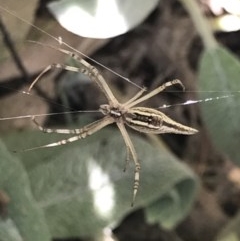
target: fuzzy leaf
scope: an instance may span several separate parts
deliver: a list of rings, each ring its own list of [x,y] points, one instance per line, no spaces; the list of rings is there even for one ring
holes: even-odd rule
[[[6,194],[9,198],[9,202],[5,204],[4,208],[6,213],[6,217],[2,218],[0,217],[0,240],[13,240],[17,241],[19,240],[30,241],[34,240],[49,241],[51,240],[49,232],[45,222],[46,222],[42,211],[32,196],[27,175],[20,161],[9,154],[7,150],[4,145],[0,141],[0,190]]]
[[[145,0],[112,0],[108,1],[102,0],[89,0],[85,1],[79,0],[62,0],[49,3],[48,8],[63,27],[69,31],[84,37],[95,38],[111,38],[125,33],[139,24],[149,15],[158,4],[159,0],[143,1]]]
[[[205,122],[208,127],[210,133],[215,144],[228,155],[239,164],[240,157],[238,149],[239,149],[240,137],[239,125],[240,121],[240,111],[239,113],[240,101],[239,95],[240,87],[240,82],[239,78],[240,74],[240,67],[239,60],[222,47],[209,50],[204,52],[200,63],[199,78],[199,83],[201,92],[201,98],[205,98],[230,95],[228,98],[220,99],[216,101],[212,101],[202,105],[202,109]]]
[[[55,237],[89,236],[98,234],[101,229],[114,223],[118,224],[127,214],[140,207],[148,207],[145,212],[149,221],[159,223],[168,228],[175,225],[187,215],[196,194],[197,186],[197,180],[193,173],[184,165],[179,162],[163,147],[158,150],[137,136],[132,139],[142,164],[140,186],[134,208],[130,207],[131,201],[134,170],[131,162],[124,174],[123,169],[126,156],[125,146],[121,136],[118,131],[110,129],[101,131],[87,138],[68,145],[22,153],[21,158],[28,171],[32,189],[40,207],[44,209],[46,218],[52,234]],[[13,135],[6,139],[9,147],[18,145],[19,148],[27,148],[39,145],[39,142],[46,143],[56,140],[56,135],[44,134],[37,132],[27,132],[20,135]]]

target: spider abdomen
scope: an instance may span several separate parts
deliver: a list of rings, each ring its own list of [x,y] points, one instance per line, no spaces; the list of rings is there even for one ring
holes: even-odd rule
[[[151,133],[158,134],[165,133],[186,134],[194,134],[198,131],[197,130],[181,124],[173,120],[161,112],[157,110],[151,108],[143,107],[134,107],[127,111],[124,115],[124,119],[126,124],[130,127],[138,131],[146,133]]]
[[[149,131],[152,132],[156,132],[162,124],[163,120],[163,119],[161,115],[162,113],[151,108],[141,107],[134,107],[136,108],[132,108],[127,112],[125,113],[124,118],[127,125],[132,128],[139,131],[149,133]]]

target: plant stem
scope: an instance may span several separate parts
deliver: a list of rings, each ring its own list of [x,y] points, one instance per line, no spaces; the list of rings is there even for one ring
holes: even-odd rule
[[[205,48],[209,49],[214,49],[218,47],[218,44],[213,34],[213,32],[205,17],[202,13],[196,1],[197,0],[181,0],[179,1],[183,4],[190,15],[194,23],[197,30],[200,35],[205,46]]]

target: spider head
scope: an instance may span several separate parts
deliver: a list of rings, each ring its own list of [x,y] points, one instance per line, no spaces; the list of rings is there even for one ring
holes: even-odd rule
[[[109,115],[113,117],[114,118],[118,118],[122,117],[123,114],[120,108],[118,107],[113,107],[107,104],[103,104],[105,105],[100,105],[100,111],[105,115]]]
[[[111,111],[111,109],[109,105],[107,104],[103,104],[102,106],[101,104],[99,110],[105,115],[109,115]]]

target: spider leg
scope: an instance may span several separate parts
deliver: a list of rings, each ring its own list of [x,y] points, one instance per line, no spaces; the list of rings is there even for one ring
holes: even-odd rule
[[[134,101],[140,97],[146,90],[146,88],[143,88],[138,92],[129,100],[123,104],[123,106],[127,106]]]
[[[123,123],[121,122],[116,122],[117,125],[122,135],[125,142],[125,144],[127,148],[127,153],[131,153],[133,161],[134,161],[135,167],[134,183],[133,188],[133,196],[131,206],[135,205],[134,204],[137,193],[139,186],[140,173],[140,169],[141,167],[137,157],[137,154],[130,138]],[[129,154],[128,155],[129,157]]]
[[[57,63],[58,64],[53,64],[46,67],[40,74],[33,82],[30,87],[28,91],[30,91],[37,82],[45,73],[54,68],[58,68],[63,69],[70,71],[78,72],[82,73],[86,75],[98,85],[98,86],[105,95],[109,103],[113,104],[114,103],[118,103],[117,99],[116,99],[111,90],[107,84],[104,78],[95,67],[90,64],[75,53],[72,52],[61,48],[56,48],[53,46],[47,45],[46,46],[56,50],[68,55],[74,59],[80,64],[79,68]],[[42,43],[34,42],[36,43],[44,46],[46,45],[41,44]]]
[[[104,78],[100,73],[97,68],[90,64],[75,53],[61,48],[58,48],[59,51],[68,55],[77,61],[79,61],[78,62],[84,70],[83,74],[85,74],[97,84],[101,90],[105,95],[109,102],[110,103],[118,103],[117,99],[116,99],[111,90],[107,84]]]
[[[130,108],[150,98],[151,98],[164,90],[168,87],[176,84],[179,84],[183,89],[184,90],[185,88],[181,81],[177,79],[173,79],[175,80],[169,81],[163,84],[149,93],[138,99],[134,101],[133,101],[126,106],[128,108]]]
[[[125,172],[130,161],[130,150],[128,146],[126,146],[126,151],[127,149],[125,164],[123,171]]]
[[[39,130],[45,133],[50,133],[67,134],[79,134],[83,132],[83,130],[87,128],[88,129],[92,127],[88,127],[88,125],[82,128],[78,129],[58,129],[46,128],[40,125],[37,121],[35,116],[33,116],[32,119],[33,123],[37,126]],[[90,124],[89,125],[89,126],[94,124],[96,122],[94,122]],[[95,121],[97,122],[99,121]]]
[[[38,149],[51,147],[68,144],[69,143],[85,138],[90,135],[98,131],[104,127],[114,122],[114,121],[111,117],[107,116],[105,116],[105,117],[92,123],[85,126],[83,128],[72,130],[74,132],[70,132],[70,134],[79,134],[72,137],[65,139],[52,143],[44,145],[31,148],[22,150],[20,151],[29,151]],[[47,130],[48,133],[63,133],[62,130],[63,129],[46,129],[37,124],[38,126],[39,127],[40,127],[42,131]],[[69,133],[65,133],[63,134],[67,134]],[[36,120],[34,123],[36,122],[37,123]],[[67,131],[65,130],[64,130],[65,132]]]
[[[58,63],[53,63],[55,64],[52,64],[46,67],[34,80],[28,89],[28,92],[30,92],[33,87],[39,80],[44,74],[51,70],[56,68],[58,69],[62,69],[74,72],[78,72],[83,73],[84,70],[76,67],[66,65]]]

